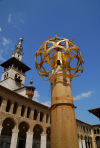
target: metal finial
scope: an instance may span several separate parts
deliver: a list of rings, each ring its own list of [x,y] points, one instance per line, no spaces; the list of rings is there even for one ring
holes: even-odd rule
[[[30,83],[31,87],[33,83],[33,82],[32,78],[33,79],[32,77]]]

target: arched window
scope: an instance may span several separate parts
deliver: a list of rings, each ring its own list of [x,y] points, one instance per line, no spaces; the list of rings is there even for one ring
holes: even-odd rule
[[[11,105],[11,101],[9,100],[7,101],[6,112],[9,112]]]
[[[42,112],[40,112],[40,122],[44,121],[43,120],[44,113]]]
[[[7,71],[4,75],[4,79],[8,78],[8,73]]]
[[[2,97],[0,95],[0,108],[2,104]]]
[[[47,140],[50,140],[51,132],[51,130],[49,126],[46,131],[47,136]]]
[[[25,108],[24,104],[23,106],[22,104],[21,115],[22,116],[24,116]]]
[[[3,126],[2,124],[3,128],[1,134],[2,135],[7,136],[11,136],[12,134],[12,129],[13,129],[15,125],[14,120],[13,120],[10,118],[6,118],[3,122]]]
[[[16,113],[18,107],[18,103],[16,102],[14,103],[13,114],[17,114]]]
[[[99,134],[99,129],[97,129],[97,133]]]
[[[19,130],[18,137],[20,137],[24,139],[25,137],[26,139],[26,132],[28,131],[29,127],[29,126],[26,122],[22,121],[19,125]],[[23,147],[22,144],[20,147],[24,148]]]
[[[29,108],[28,106],[27,113],[27,118],[29,118],[31,110],[30,106]]]
[[[34,113],[34,120],[37,120],[38,112],[35,108]]]
[[[47,113],[46,118],[46,123],[48,123],[49,115]]]
[[[94,134],[96,134],[96,130],[94,128]]]
[[[34,139],[36,139],[40,140],[41,138],[41,134],[43,131],[43,129],[41,125],[36,124],[33,129],[34,137]]]
[[[83,127],[83,131],[85,134],[85,127]]]
[[[15,80],[19,82],[23,81],[21,79],[21,78],[20,74],[16,73],[15,76]]]

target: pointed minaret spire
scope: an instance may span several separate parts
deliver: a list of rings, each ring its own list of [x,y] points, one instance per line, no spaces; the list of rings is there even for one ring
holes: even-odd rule
[[[22,35],[20,39],[19,37],[19,42],[16,46],[15,44],[15,50],[16,51],[12,52],[12,57],[14,57],[18,59],[20,61],[21,61],[23,53],[22,52],[23,48],[22,47],[22,42],[23,40]]]
[[[33,81],[32,79],[34,78],[31,78],[30,85],[31,87],[33,83]]]

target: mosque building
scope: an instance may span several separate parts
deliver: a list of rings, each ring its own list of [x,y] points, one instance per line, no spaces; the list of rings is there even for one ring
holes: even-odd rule
[[[51,128],[51,108],[41,104],[33,100],[34,98],[34,92],[36,88],[32,86],[33,82],[31,78],[30,85],[31,86],[25,86],[24,84],[25,82],[26,72],[30,70],[30,68],[21,61],[23,55],[22,50],[23,50],[22,45],[22,40],[23,42],[22,36],[19,40],[19,42],[15,47],[14,53],[13,51],[12,54],[12,58],[9,59],[0,65],[4,68],[4,70],[1,77],[0,86],[0,148],[50,148]],[[76,119],[77,127],[77,133],[79,144],[79,148],[100,148],[100,125],[95,125],[93,126]],[[94,110],[90,110],[88,111],[92,113],[95,115],[100,118],[100,108]]]

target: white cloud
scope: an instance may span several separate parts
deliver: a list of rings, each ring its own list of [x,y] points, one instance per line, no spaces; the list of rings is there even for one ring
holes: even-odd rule
[[[1,26],[0,28],[0,33],[1,31]]]
[[[21,18],[20,22],[25,23]]]
[[[6,46],[9,44],[11,44],[13,42],[9,39],[3,38],[3,45]]]
[[[2,59],[2,55],[0,53],[0,60],[5,61],[6,61],[3,57]]]
[[[12,43],[10,39],[3,38],[3,44],[4,46],[8,44]]]
[[[32,100],[37,101],[35,102],[40,102],[37,98],[33,98]]]
[[[11,21],[11,18],[12,14],[9,14],[8,19],[8,23],[12,22]]]
[[[33,100],[37,102],[41,102],[39,100],[39,96],[40,96],[38,92],[39,91],[34,91],[34,95],[32,99]]]
[[[9,48],[11,51],[13,46],[11,39],[10,41],[10,39],[6,39],[5,37],[3,38],[2,39],[2,47],[4,52],[8,53]]]
[[[74,99],[72,100],[80,100],[81,98],[90,97],[90,96],[92,92],[93,91],[90,91],[86,93],[80,93],[82,94],[72,98]]]
[[[0,49],[0,53],[3,53],[3,49]]]
[[[39,99],[40,96],[38,91],[34,91],[34,96],[32,100],[33,100],[46,106],[50,107],[51,106],[51,102],[49,101],[45,101],[47,102],[41,103],[41,101]]]
[[[49,108],[51,106],[51,102],[49,101],[47,101],[41,104],[48,106]]]
[[[39,91],[34,91],[34,98],[38,98],[40,96],[38,92]]]

